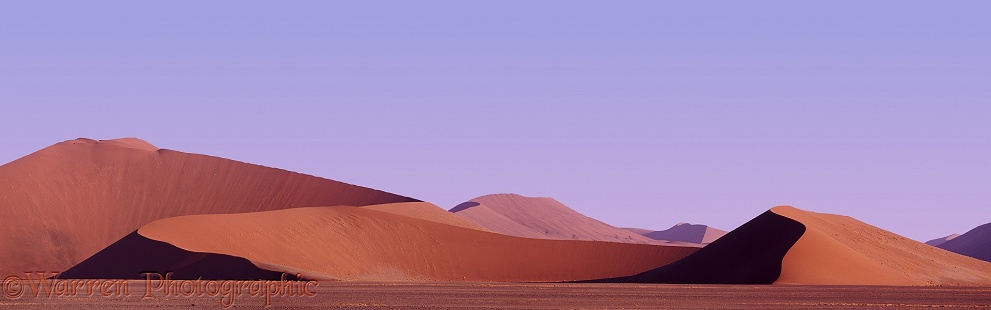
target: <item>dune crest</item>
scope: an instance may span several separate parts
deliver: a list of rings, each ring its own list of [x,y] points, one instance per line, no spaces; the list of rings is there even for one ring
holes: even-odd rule
[[[257,266],[267,270],[302,274],[304,278],[328,280],[419,281],[502,281],[519,282],[576,280],[633,274],[670,263],[694,252],[696,248],[621,243],[520,238],[419,219],[364,208],[342,207],[312,207],[237,214],[189,215],[158,220],[140,228],[136,233],[148,239],[166,243],[191,253],[211,253],[247,259]],[[130,267],[125,271],[116,270],[116,266],[102,266],[86,260],[87,268],[107,271],[114,274],[133,273],[141,268]],[[140,248],[117,248],[116,253],[106,254],[126,257],[132,252],[145,250]]]
[[[494,194],[478,197],[455,207],[449,211],[460,217],[471,221],[498,233],[520,237],[565,240],[582,240],[648,244],[667,244],[667,242],[654,240],[624,229],[615,227],[584,215],[551,198],[526,197],[515,194]]]
[[[794,284],[817,285],[896,285],[900,286],[927,285],[991,286],[991,264],[926,245],[883,230],[845,216],[809,212],[792,207],[775,207],[680,261],[630,277],[596,280],[600,282],[694,283],[701,284]]]
[[[333,205],[351,205],[355,206],[418,201],[411,198],[322,178],[215,157],[158,149],[148,143],[135,139],[123,139],[104,141],[77,139],[56,144],[4,165],[0,167],[0,226],[5,227],[5,234],[0,237],[0,274],[15,274],[29,270],[62,271],[78,263],[149,222],[170,217],[193,214],[238,213],[306,206]]]

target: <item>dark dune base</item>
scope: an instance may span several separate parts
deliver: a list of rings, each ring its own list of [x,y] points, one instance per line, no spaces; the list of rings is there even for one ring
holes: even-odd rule
[[[668,265],[632,276],[586,281],[592,283],[660,283],[683,284],[770,284],[776,281],[780,275],[782,261],[785,255],[804,233],[806,229],[803,224],[772,212],[767,211],[700,250],[680,260]]]
[[[171,279],[197,279],[222,280],[226,279],[239,280],[280,280],[282,273],[259,268],[244,258],[220,254],[190,252],[166,243],[146,238],[135,231],[56,277],[63,279],[146,279],[145,273],[154,273],[165,274],[172,271]],[[286,275],[286,280],[296,280],[295,275]]]

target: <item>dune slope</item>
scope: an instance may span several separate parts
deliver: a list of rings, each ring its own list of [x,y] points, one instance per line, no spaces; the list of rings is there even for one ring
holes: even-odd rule
[[[159,219],[190,214],[237,213],[321,205],[351,205],[358,206],[402,202],[415,202],[415,199],[317,177],[215,157],[159,149],[144,141],[133,139],[102,141],[79,139],[59,143],[4,165],[0,167],[0,226],[4,227],[4,234],[0,236],[0,274],[14,274],[28,270],[62,271],[78,263],[145,224]]]
[[[806,225],[806,232],[795,244],[783,259],[781,277],[775,282],[781,284],[882,285],[991,285],[991,264],[935,248],[864,223],[850,217],[810,212],[791,207],[775,207],[772,211]]]
[[[592,282],[702,284],[771,284],[780,276],[782,259],[794,243],[801,237],[805,230],[804,225],[769,211],[753,219],[691,255],[674,263],[633,276],[597,280]]]
[[[621,243],[520,238],[434,222],[369,209],[344,206],[298,208],[254,213],[182,216],[155,221],[140,228],[137,233],[149,239],[164,242],[189,252],[222,254],[247,259],[255,265],[267,270],[302,274],[304,278],[331,280],[421,281],[429,280],[462,281],[559,281],[599,278],[633,274],[668,264],[693,252],[696,248]],[[116,256],[126,256],[143,248],[117,249]],[[92,267],[103,270],[112,269],[116,266]],[[136,271],[133,267],[123,273]]]
[[[280,279],[282,273],[259,268],[246,259],[222,254],[189,252],[164,242],[149,239],[136,232],[132,232],[84,261],[61,273],[56,277],[67,279],[141,279],[146,277],[145,272],[165,274],[170,272],[173,279],[254,279]]]
[[[949,251],[974,258],[985,261],[991,262],[991,223],[976,227],[964,234],[938,245],[938,247]]]
[[[935,248],[897,235],[844,216],[809,212],[790,207],[775,207],[695,253],[675,263],[631,277],[600,280],[606,282],[698,283],[845,285],[991,285],[991,264],[978,260]]]
[[[584,240],[650,244],[664,244],[664,242],[651,239],[625,229],[615,227],[581,214],[552,198],[542,198],[526,197],[515,194],[496,194],[478,197],[449,210],[458,216],[469,220],[498,233],[519,237],[566,240]]]

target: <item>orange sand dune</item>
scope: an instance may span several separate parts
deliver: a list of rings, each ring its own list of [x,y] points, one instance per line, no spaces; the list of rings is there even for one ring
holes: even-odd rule
[[[585,279],[633,274],[667,264],[694,252],[696,248],[602,242],[520,238],[449,225],[363,208],[342,206],[298,208],[254,213],[182,216],[155,221],[140,228],[137,233],[148,239],[164,242],[189,252],[208,253],[244,258],[267,270],[301,273],[304,278],[342,280],[416,281],[426,280],[475,281],[556,281]],[[99,270],[114,275],[127,274],[116,268],[131,268],[130,273],[138,273],[149,268],[138,266],[99,265],[87,260],[81,270]],[[101,260],[107,262],[107,257],[128,257],[134,253],[147,253],[147,248],[118,248],[116,253],[101,252]],[[160,266],[184,267],[180,263],[166,264],[155,262]],[[201,266],[202,270],[209,270],[209,266]],[[183,257],[175,261],[191,260]]]
[[[666,242],[651,239],[625,229],[615,227],[581,214],[552,198],[535,198],[512,194],[494,194],[476,198],[452,208],[450,212],[487,228],[495,232],[513,236],[548,239],[606,241],[628,243],[655,244],[666,244]]]
[[[985,261],[991,262],[991,223],[979,226],[956,238],[951,238],[947,241],[937,246],[938,247],[952,252],[971,257]]]
[[[238,213],[306,206],[329,205],[367,205],[416,201],[415,199],[317,177],[214,157],[159,149],[144,141],[133,139],[102,141],[79,139],[56,144],[0,167],[0,226],[5,228],[0,240],[0,274],[16,274],[30,270],[61,271],[72,266],[147,223],[160,219],[182,215],[216,213]]]
[[[598,280],[602,282],[707,283],[760,284],[857,285],[991,285],[991,263],[985,262],[946,251],[911,240],[858,221],[850,217],[804,211],[791,207],[776,207],[680,261],[630,277]]]
[[[806,225],[806,232],[792,247],[783,259],[781,275],[775,284],[900,285],[991,285],[991,263],[981,261],[935,248],[864,223],[850,217],[810,212],[791,207],[776,207],[771,211]]]

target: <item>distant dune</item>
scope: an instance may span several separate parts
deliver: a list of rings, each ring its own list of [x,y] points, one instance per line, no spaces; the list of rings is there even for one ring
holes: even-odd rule
[[[78,139],[59,143],[4,165],[0,167],[0,224],[5,229],[0,239],[0,274],[16,274],[31,270],[62,271],[78,263],[147,223],[160,219],[183,215],[219,213],[239,213],[307,206],[334,205],[367,205],[418,201],[407,197],[312,176],[215,157],[159,149],[144,141],[130,138],[105,141]]]
[[[933,239],[926,242],[924,243],[933,246],[938,246],[948,241],[960,236],[959,234],[952,234],[941,238]]]
[[[482,231],[491,232],[490,230],[475,223],[457,216],[431,203],[423,202],[407,202],[405,203],[398,203],[375,205],[363,206],[362,208],[381,211],[395,214],[439,223]]]
[[[116,244],[73,269],[96,270],[115,276],[139,273],[143,270],[173,268],[189,276],[218,267],[210,264],[186,265],[182,262],[202,259],[203,252],[244,259],[265,270],[301,273],[304,278],[328,280],[421,281],[503,281],[518,282],[578,280],[634,274],[668,264],[694,252],[697,248],[605,242],[533,239],[509,236],[441,223],[380,211],[376,206],[361,208],[343,206],[298,208],[254,213],[182,216],[155,221],[140,228],[136,234],[147,240],[126,245]],[[186,252],[164,262],[159,260],[150,265],[112,263],[137,253],[148,253],[148,239],[165,243]],[[243,272],[250,274],[260,272],[248,266]],[[78,277],[70,271],[64,277]],[[227,271],[237,277],[241,273]]]
[[[605,282],[702,283],[843,285],[991,285],[991,263],[985,262],[938,249],[894,234],[858,221],[850,217],[810,212],[791,207],[776,207],[680,261],[660,268],[629,277],[599,280]]]
[[[579,213],[552,198],[542,198],[526,197],[515,194],[496,194],[478,197],[455,207],[449,211],[460,217],[471,221],[498,233],[519,237],[564,240],[583,240],[649,244],[667,244],[666,242],[654,240],[628,230],[612,226]]]
[[[683,242],[699,244],[708,244],[725,235],[728,232],[704,225],[684,223],[680,223],[668,229],[660,231],[648,231],[640,234],[646,237],[656,240],[661,240]]]
[[[977,227],[964,234],[938,245],[938,247],[952,252],[971,257],[985,261],[991,262],[991,222]]]

